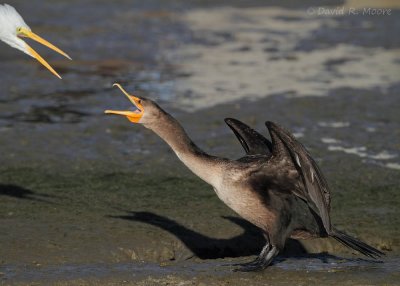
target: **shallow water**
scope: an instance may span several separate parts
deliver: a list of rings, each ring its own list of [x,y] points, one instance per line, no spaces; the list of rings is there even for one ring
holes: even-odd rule
[[[201,276],[212,271],[220,281],[224,279],[228,281],[239,274],[231,271],[235,267],[230,267],[220,261],[207,261],[200,263],[187,262],[161,266],[157,264],[147,263],[124,263],[104,264],[100,263],[80,265],[36,266],[23,266],[7,265],[0,268],[3,282],[12,281],[16,283],[30,282],[37,283],[65,282],[74,280],[93,281],[118,277],[126,282],[139,281],[145,281],[150,276],[156,279],[175,275],[177,279],[190,281],[192,277],[198,277],[200,282],[207,279]],[[282,273],[286,273],[287,277],[280,280],[279,285],[286,283],[300,273],[306,273],[310,277],[317,276],[321,274],[325,275],[329,284],[335,281],[335,275],[340,275],[352,281],[354,286],[367,280],[372,285],[395,285],[400,275],[398,271],[400,264],[400,259],[387,258],[382,262],[376,262],[359,259],[347,259],[321,255],[313,258],[308,257],[289,258],[273,265],[264,273],[270,281],[282,276]],[[259,273],[255,275],[264,275]]]
[[[111,87],[114,82],[121,82],[129,91],[155,99],[176,116],[189,111],[203,111],[220,104],[235,105],[241,100],[255,101],[267,97],[330,96],[355,110],[346,120],[333,115],[307,122],[305,114],[296,125],[289,121],[284,124],[300,136],[306,136],[318,126],[316,142],[326,137],[336,140],[334,144],[321,142],[323,149],[336,153],[343,152],[358,156],[366,163],[399,170],[400,160],[399,149],[395,140],[385,140],[385,133],[394,132],[392,139],[398,136],[398,120],[390,114],[378,114],[381,106],[395,109],[398,103],[395,98],[399,91],[400,41],[389,32],[399,26],[399,11],[394,9],[388,17],[342,15],[334,16],[306,13],[313,1],[289,9],[285,0],[280,7],[259,6],[261,2],[251,2],[246,9],[227,6],[224,1],[217,1],[210,7],[208,2],[197,1],[189,5],[184,1],[150,2],[119,1],[117,5],[103,1],[86,1],[82,3],[66,1],[42,1],[36,2],[16,1],[12,3],[23,14],[34,30],[70,53],[74,61],[65,60],[47,49],[35,46],[63,76],[62,81],[56,79],[32,59],[5,45],[1,45],[0,77],[3,92],[0,101],[0,142],[6,155],[3,159],[9,166],[18,165],[18,154],[24,154],[23,166],[34,165],[43,160],[43,154],[50,147],[57,159],[54,166],[63,158],[67,162],[76,157],[101,163],[107,146],[108,160],[121,161],[120,153],[126,140],[135,143],[135,147],[123,150],[129,154],[151,152],[152,148],[136,147],[141,140],[142,130],[135,129],[134,133],[126,133],[124,121],[102,114],[106,108],[124,109],[130,106],[119,92]],[[370,93],[380,94],[376,101],[361,95]],[[256,117],[262,121],[269,120],[267,106],[266,114]],[[338,96],[346,94],[345,103]],[[348,136],[348,129],[354,136]],[[70,162],[61,168],[71,166]],[[344,122],[340,126],[334,122]],[[239,114],[227,114],[234,117]]]
[[[392,32],[398,29],[400,12],[394,8],[390,17],[307,14],[307,8],[317,6],[320,1],[307,1],[297,5],[289,1],[245,1],[157,1],[53,1],[11,1],[34,31],[69,53],[74,61],[65,60],[45,48],[32,44],[64,78],[61,82],[29,57],[0,43],[0,81],[2,88],[0,99],[0,245],[0,281],[6,283],[60,282],[80,284],[90,281],[105,284],[123,280],[157,285],[157,279],[163,283],[252,284],[292,285],[295,276],[301,284],[342,283],[395,285],[399,275],[400,229],[399,183],[400,151],[398,140],[400,133],[399,107],[400,41]],[[244,154],[240,146],[223,121],[223,117],[236,117],[265,133],[264,121],[273,120],[289,128],[310,150],[320,164],[333,189],[333,220],[340,227],[354,233],[390,254],[383,264],[362,260],[313,255],[300,259],[290,256],[261,274],[232,274],[222,260],[184,261],[189,257],[219,251],[238,257],[253,254],[252,243],[240,241],[238,249],[231,250],[244,230],[220,217],[233,214],[216,199],[211,189],[192,177],[162,141],[149,131],[117,118],[103,115],[105,109],[126,109],[130,103],[111,85],[119,81],[130,91],[155,99],[182,123],[196,143],[210,153],[236,159]],[[183,233],[141,222],[132,213],[143,210],[162,217],[168,225],[175,220]],[[332,242],[310,242],[304,247],[313,253],[349,254]],[[196,218],[188,212],[188,208],[197,213]]]

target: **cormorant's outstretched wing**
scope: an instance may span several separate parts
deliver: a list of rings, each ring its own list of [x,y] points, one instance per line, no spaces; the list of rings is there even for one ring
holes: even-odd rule
[[[309,201],[310,199],[317,209],[327,232],[330,233],[331,229],[331,224],[329,215],[330,209],[330,191],[326,180],[316,163],[303,145],[289,132],[275,123],[267,121],[266,125],[271,135],[273,146],[272,154],[278,156],[286,156],[283,154],[289,154],[298,172],[301,176],[306,189],[304,194]]]
[[[240,142],[245,151],[247,155],[267,155],[271,154],[272,148],[272,144],[269,140],[259,133],[240,121],[236,119],[231,118],[227,118],[224,120],[234,133]]]

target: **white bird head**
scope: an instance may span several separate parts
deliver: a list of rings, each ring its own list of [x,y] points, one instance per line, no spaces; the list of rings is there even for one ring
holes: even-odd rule
[[[59,78],[61,78],[59,74],[33,49],[24,41],[19,37],[28,37],[40,43],[61,54],[71,60],[71,58],[64,52],[52,44],[42,38],[36,34],[32,32],[30,28],[25,22],[19,13],[11,6],[7,4],[1,5],[0,3],[0,40],[6,43],[12,47],[20,50],[36,59],[48,69],[55,75]]]

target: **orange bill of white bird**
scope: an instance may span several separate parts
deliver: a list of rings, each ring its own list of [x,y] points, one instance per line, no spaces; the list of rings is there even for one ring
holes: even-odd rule
[[[58,53],[71,60],[71,57],[63,51],[49,42],[38,35],[34,33],[28,29],[23,27],[19,28],[18,27],[17,34],[20,37],[26,37],[38,42],[57,52]],[[50,71],[56,76],[61,79],[61,76],[52,68],[48,62],[41,57],[36,51],[27,44],[25,43],[29,54],[36,59]]]

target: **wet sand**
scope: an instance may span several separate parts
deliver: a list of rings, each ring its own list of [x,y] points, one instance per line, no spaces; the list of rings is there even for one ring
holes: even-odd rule
[[[399,280],[400,250],[399,143],[392,138],[399,138],[398,96],[400,88],[396,74],[400,65],[397,56],[400,43],[385,31],[398,26],[398,10],[392,18],[318,17],[303,14],[308,6],[292,7],[284,1],[279,8],[269,8],[254,2],[245,9],[238,4],[226,9],[225,1],[209,3],[196,1],[190,5],[172,1],[162,7],[157,1],[132,7],[130,1],[122,1],[118,7],[105,3],[95,6],[91,0],[77,10],[66,1],[57,1],[58,9],[43,0],[43,10],[17,0],[15,5],[45,20],[31,20],[30,24],[41,34],[71,53],[74,62],[59,60],[52,54],[39,50],[65,78],[62,82],[55,80],[34,62],[15,51],[2,46],[0,69],[3,90],[0,103],[0,285],[267,285],[397,285]],[[103,116],[103,109],[128,107],[128,102],[110,85],[117,80],[132,90],[155,99],[181,122],[195,142],[209,153],[234,159],[244,155],[239,143],[223,121],[223,117],[236,117],[266,134],[264,120],[276,121],[290,129],[307,146],[322,168],[332,189],[332,219],[336,226],[360,238],[387,253],[383,264],[367,260],[329,239],[289,242],[284,254],[277,259],[272,267],[261,273],[232,273],[232,267],[223,265],[250,259],[259,252],[264,242],[257,229],[239,218],[218,200],[212,189],[189,172],[162,141],[149,131],[118,118]],[[262,54],[276,65],[262,80],[265,66],[258,62],[257,77],[252,74],[252,63]],[[276,39],[275,51],[267,49],[259,39],[264,33]],[[204,13],[219,21],[213,25],[201,20]],[[297,78],[291,67],[308,70]],[[255,36],[252,43],[245,37],[247,28]],[[270,27],[268,31],[257,30],[261,22]],[[287,33],[298,24],[300,33]],[[305,57],[316,58],[310,68]],[[242,20],[231,25],[235,15]],[[243,90],[235,87],[237,77]],[[61,6],[68,17],[57,11]],[[129,35],[120,31],[124,24]],[[57,36],[60,31],[65,31],[64,37]],[[190,58],[194,50],[198,56]]]

